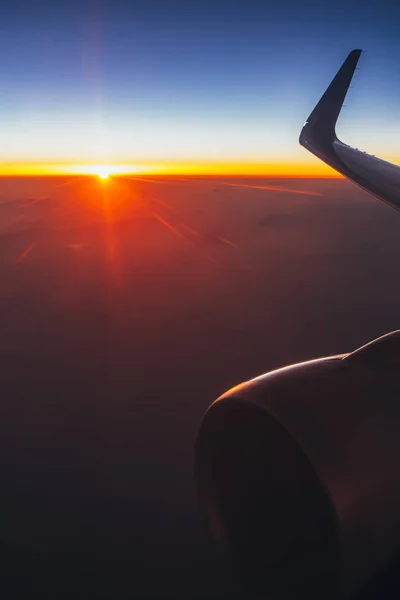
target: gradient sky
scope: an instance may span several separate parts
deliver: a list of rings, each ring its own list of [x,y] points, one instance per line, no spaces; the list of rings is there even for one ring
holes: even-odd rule
[[[384,1],[368,6],[363,1],[341,0],[337,2],[285,0],[277,2],[246,0],[241,2],[154,0],[128,2],[121,0],[52,2],[15,0],[0,8],[0,163],[54,162],[129,163],[234,162],[276,164],[318,163],[296,142],[302,124],[351,48],[364,49],[337,131],[346,142],[390,160],[400,159],[400,3]]]

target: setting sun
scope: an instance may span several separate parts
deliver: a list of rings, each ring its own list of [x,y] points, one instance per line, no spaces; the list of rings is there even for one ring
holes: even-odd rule
[[[61,167],[61,171],[75,174],[90,175],[95,175],[104,180],[113,175],[152,173],[162,173],[167,170],[164,165],[134,164],[88,164],[84,165],[65,165]]]
[[[101,179],[106,180],[110,175],[122,173],[125,171],[125,167],[118,165],[87,165],[89,166],[84,166],[79,169],[83,174],[94,175]]]
[[[108,178],[110,174],[110,171],[105,167],[103,167],[98,169],[97,173],[96,173],[99,178],[104,180]]]

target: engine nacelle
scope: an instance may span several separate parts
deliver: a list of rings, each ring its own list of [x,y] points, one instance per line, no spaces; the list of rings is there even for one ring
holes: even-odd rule
[[[314,360],[273,371],[230,389],[211,405],[202,422],[196,445],[196,476],[202,506],[214,537],[222,543],[245,580],[268,598],[335,598],[349,595],[361,588],[369,578],[387,565],[400,545],[400,330],[376,340],[352,353]]]

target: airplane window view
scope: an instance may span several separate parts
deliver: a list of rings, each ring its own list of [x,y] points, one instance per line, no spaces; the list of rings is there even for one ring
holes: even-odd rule
[[[0,382],[0,593],[2,598],[163,599],[395,599],[400,595],[400,402],[399,256],[400,252],[400,113],[398,72],[400,7],[386,0],[370,8],[360,2],[212,2],[97,0],[59,2],[17,0],[0,7]]]

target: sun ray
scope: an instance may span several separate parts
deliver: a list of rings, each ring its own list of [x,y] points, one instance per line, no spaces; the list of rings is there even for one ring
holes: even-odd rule
[[[222,242],[228,245],[237,249],[240,249],[238,245],[224,237],[219,235],[216,235],[216,238]]]
[[[18,258],[16,262],[19,263],[26,259],[28,256],[32,251],[37,244],[34,242],[27,246],[27,247],[21,254]]]
[[[210,261],[216,266],[220,267],[221,266],[219,262],[211,256],[199,249],[197,245],[190,239],[188,238],[181,232],[167,221],[161,217],[158,213],[153,212],[154,217],[160,222],[167,228],[172,231],[177,235],[182,238],[194,248],[201,253],[201,255]]]
[[[184,228],[189,232],[199,238],[203,237],[200,233],[185,223],[184,218],[183,220],[183,215],[180,211],[175,208],[174,208],[168,203],[152,196],[148,196],[148,197],[151,201],[155,202],[171,211],[173,213],[179,216],[181,220],[180,225]]]
[[[154,198],[153,196],[148,196],[148,199],[166,208],[175,214],[179,214],[177,210],[172,207],[167,202],[159,200],[158,198]]]
[[[191,243],[189,239],[182,233],[176,228],[163,218],[157,213],[153,212],[154,217],[160,222],[167,228],[174,232],[174,233],[188,242]]]
[[[200,233],[199,232],[195,230],[191,227],[184,223],[181,223],[181,226],[187,230],[187,231],[191,233],[197,237],[201,238],[202,237]]]

